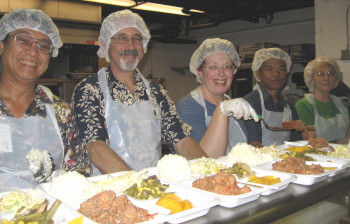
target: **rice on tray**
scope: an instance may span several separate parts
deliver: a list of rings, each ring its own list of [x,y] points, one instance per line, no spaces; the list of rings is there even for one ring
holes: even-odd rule
[[[262,164],[274,161],[274,160],[278,159],[282,152],[274,146],[269,146],[261,148],[257,148],[249,144],[245,143],[239,143],[234,146],[228,154],[227,157],[228,160],[235,163],[240,162],[248,164],[249,166],[253,166]]]
[[[104,190],[112,190],[118,192],[122,192],[131,186],[135,183],[140,183],[142,179],[146,178],[146,173],[141,171],[139,172],[133,171],[129,171],[119,176],[105,175],[108,177],[99,181],[90,181],[89,179],[75,171],[62,174],[54,179],[51,184],[50,189],[51,194],[55,197],[65,202],[71,202],[90,198],[100,192]]]
[[[173,154],[163,156],[158,162],[157,165],[157,171],[159,175],[159,177],[170,181],[174,181],[176,182],[190,179],[192,176],[191,168],[189,163],[187,159],[179,155]]]

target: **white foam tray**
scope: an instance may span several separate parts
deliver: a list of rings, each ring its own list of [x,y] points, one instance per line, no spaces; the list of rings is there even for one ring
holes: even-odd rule
[[[55,224],[65,224],[74,219],[78,217],[82,217],[83,219],[83,223],[86,224],[95,224],[97,223],[79,213],[76,211],[71,209],[62,203],[57,210],[52,218]],[[45,198],[49,201],[49,205],[48,208],[52,207],[51,206],[55,201],[55,199],[51,197],[44,192],[43,192],[39,189],[38,188],[38,192]],[[13,218],[15,214],[16,213],[10,213],[8,214],[0,214],[0,220],[4,219],[8,219],[9,220]],[[11,191],[7,192],[1,192],[0,194],[0,198],[7,194],[11,192]],[[21,189],[21,191],[27,192],[30,189]]]
[[[127,196],[133,204],[144,209],[148,210],[150,214],[158,213],[154,218],[146,222],[142,222],[145,224],[168,223],[179,223],[187,221],[204,215],[208,213],[211,207],[219,204],[219,199],[215,196],[204,194],[198,191],[173,184],[162,180],[161,182],[164,184],[168,184],[169,186],[168,192],[172,192],[179,196],[183,200],[189,200],[193,204],[193,208],[177,213],[168,215],[161,214],[163,212],[169,211],[168,210],[156,205],[158,199],[148,200],[139,200],[129,196]],[[87,178],[91,181],[101,181],[105,180],[114,176],[118,176],[124,174],[125,172],[112,173],[114,174],[97,176],[89,178]],[[86,200],[81,201],[77,201],[68,203],[65,205],[73,210],[78,210],[80,206],[80,203]],[[46,183],[39,186],[49,194],[50,194],[50,189],[51,183]],[[121,193],[116,192],[117,196]]]
[[[273,185],[265,185],[265,189],[266,188],[270,189],[261,193],[261,195],[270,195],[277,192],[287,188],[288,184],[292,182],[296,179],[296,176],[292,174],[288,173],[284,173],[273,171],[258,169],[251,167],[251,170],[255,172],[255,175],[259,177],[266,176],[273,176],[276,178],[280,178],[281,180],[282,181]],[[218,162],[228,167],[232,167],[232,162],[226,162],[219,160],[215,160]],[[244,178],[238,178],[238,182],[241,181],[248,182],[248,177]],[[196,162],[198,159],[194,160],[191,160],[190,163],[192,162]],[[278,188],[276,189],[271,189],[273,188]]]
[[[331,170],[327,170],[324,172],[320,174],[314,175],[310,175],[294,174],[297,178],[292,182],[294,183],[304,185],[312,185],[316,183],[320,182],[326,179],[330,176],[334,176],[335,175],[343,170],[342,164],[329,162],[313,161],[307,161],[306,164],[309,165],[314,164],[318,164],[324,167],[335,167],[337,168]],[[272,162],[270,163],[257,166],[256,167],[256,168],[273,171],[272,170],[272,164],[276,162]],[[275,171],[276,172],[286,173],[287,172]]]

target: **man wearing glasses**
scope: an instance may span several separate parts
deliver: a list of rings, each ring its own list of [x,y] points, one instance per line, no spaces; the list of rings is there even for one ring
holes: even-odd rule
[[[58,56],[58,50],[63,44],[60,38],[58,29],[50,18],[40,10],[32,9],[17,9],[4,15],[0,21],[0,48],[2,68],[0,79],[0,179],[5,175],[17,175],[31,181],[34,173],[35,182],[44,182],[50,175],[53,169],[78,170],[84,173],[89,173],[89,161],[86,151],[79,142],[72,118],[70,105],[56,96],[45,86],[37,85],[37,81],[48,68],[50,58]]]
[[[109,173],[131,169],[138,170],[156,165],[161,156],[161,140],[167,142],[168,146],[175,149],[179,154],[189,159],[199,158],[206,155],[199,146],[189,135],[190,127],[180,121],[173,102],[166,91],[159,85],[149,83],[140,72],[137,67],[146,52],[150,36],[149,30],[143,20],[139,15],[128,10],[123,10],[111,14],[103,21],[100,32],[98,56],[104,58],[109,62],[109,66],[101,69],[98,73],[81,81],[76,88],[73,95],[73,104],[75,116],[80,130],[80,135],[87,147],[90,158],[94,165],[94,175],[101,173]]]

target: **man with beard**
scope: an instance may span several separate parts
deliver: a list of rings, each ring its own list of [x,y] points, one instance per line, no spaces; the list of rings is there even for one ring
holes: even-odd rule
[[[161,155],[161,140],[165,141],[171,149],[188,159],[200,158],[206,155],[200,147],[189,135],[191,127],[182,122],[177,115],[175,107],[166,90],[159,85],[149,83],[136,67],[146,52],[150,36],[149,30],[143,20],[139,15],[128,10],[123,10],[111,14],[103,21],[98,39],[100,48],[97,53],[99,57],[105,58],[109,65],[103,68],[97,73],[81,81],[75,89],[73,97],[73,105],[75,118],[79,127],[79,133],[81,138],[87,146],[90,159],[94,165],[94,176],[101,173],[109,173],[133,169],[138,170],[156,165]]]
[[[261,114],[262,117],[270,127],[282,127],[282,122],[294,120],[299,120],[294,105],[286,100],[281,94],[282,91],[286,84],[291,65],[291,57],[285,52],[278,48],[264,48],[259,50],[255,53],[252,68],[253,73],[257,82],[255,90],[245,96],[244,99],[249,102],[256,112],[257,114]],[[303,139],[301,133],[296,131],[273,131],[269,130],[260,122],[257,123],[251,120],[247,120],[242,122],[247,133],[246,134],[248,143],[256,147],[283,144],[284,141],[294,141]]]

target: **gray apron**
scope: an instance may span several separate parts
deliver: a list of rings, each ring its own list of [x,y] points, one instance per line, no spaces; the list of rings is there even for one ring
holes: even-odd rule
[[[160,109],[150,91],[149,82],[141,75],[143,81],[147,88],[146,92],[150,100],[130,105],[125,105],[122,103],[115,102],[110,95],[107,83],[106,73],[106,68],[102,68],[98,73],[98,78],[105,101],[105,116],[109,139],[109,145],[119,157],[123,159],[131,169],[138,170],[149,167],[155,166],[160,158],[161,154],[161,122]],[[102,174],[93,164],[93,171],[94,175]]]
[[[292,120],[292,117],[291,110],[288,104],[285,108],[284,106],[284,110],[283,112],[279,112],[269,111],[265,109],[263,95],[261,91],[261,89],[259,85],[257,85],[257,89],[259,93],[261,104],[262,112],[262,116],[265,121],[271,126],[274,127],[280,127],[282,126],[282,122]],[[271,131],[266,128],[261,121],[262,127],[262,146],[278,145],[282,144],[290,139],[290,131]]]

